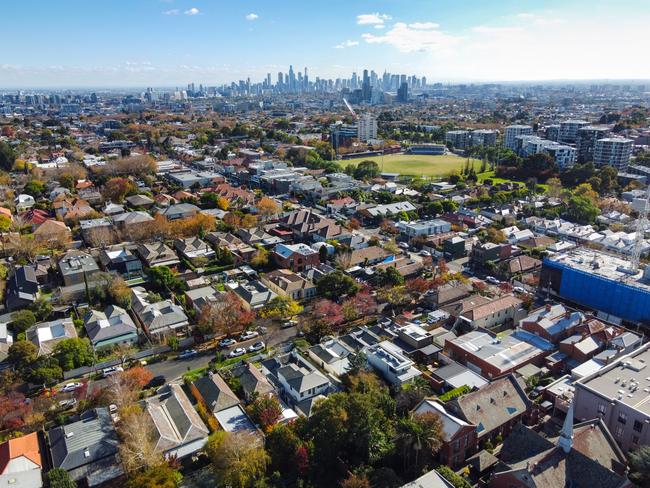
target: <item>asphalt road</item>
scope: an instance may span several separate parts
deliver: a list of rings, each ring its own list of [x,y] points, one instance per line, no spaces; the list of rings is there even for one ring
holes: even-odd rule
[[[168,383],[180,378],[183,375],[189,371],[208,366],[209,363],[215,356],[217,349],[211,349],[200,354],[192,359],[180,360],[173,356],[170,359],[145,366],[155,376],[163,375],[166,379]],[[232,350],[238,347],[247,347],[262,339],[269,346],[274,346],[286,342],[295,336],[297,332],[296,327],[281,329],[276,326],[269,329],[267,333],[253,339],[246,341],[239,342],[233,346],[222,351],[227,354]],[[108,379],[90,380],[88,387],[88,394],[97,389],[106,387],[108,384]]]

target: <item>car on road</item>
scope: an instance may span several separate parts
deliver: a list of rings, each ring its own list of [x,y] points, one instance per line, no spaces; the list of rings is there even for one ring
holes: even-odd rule
[[[290,328],[297,325],[297,321],[293,320],[289,320],[282,323],[281,328],[283,329]]]
[[[497,285],[500,284],[500,281],[496,278],[492,276],[487,276],[485,280],[486,281],[491,284]]]
[[[431,256],[431,253],[425,250],[421,250],[419,254],[424,257],[428,257]]]
[[[260,326],[256,329],[258,333],[262,334],[266,334],[268,331],[267,327],[264,326]]]
[[[180,360],[190,359],[195,357],[199,354],[198,353],[195,349],[190,349],[183,351],[176,357]]]
[[[72,392],[82,387],[82,383],[78,382],[73,382],[65,385],[60,389],[60,392],[66,393],[67,392]]]
[[[526,293],[526,291],[523,287],[515,286],[517,287],[513,287],[513,292],[521,294]]]
[[[166,384],[166,379],[164,375],[158,375],[154,377],[153,377],[147,385],[145,385],[145,389],[154,388],[156,388],[162,386]]]
[[[409,247],[408,243],[404,242],[399,242],[398,245],[401,248],[408,251]]]
[[[60,409],[67,410],[73,408],[77,405],[77,399],[73,398],[70,399],[62,400],[58,402],[58,406]]]
[[[117,373],[121,373],[125,370],[120,366],[115,366],[113,367],[109,367],[102,370],[102,377],[107,378]]]
[[[262,341],[258,341],[251,345],[248,349],[249,352],[255,352],[260,351],[265,349],[265,343]]]
[[[220,348],[227,348],[232,346],[236,344],[236,340],[231,338],[224,338],[226,339],[222,339],[218,344]]]
[[[243,341],[249,340],[259,336],[259,333],[256,331],[246,331],[240,336],[240,340]]]
[[[245,354],[246,354],[246,349],[239,347],[241,348],[237,348],[231,351],[228,356],[230,358],[234,358],[242,356]]]

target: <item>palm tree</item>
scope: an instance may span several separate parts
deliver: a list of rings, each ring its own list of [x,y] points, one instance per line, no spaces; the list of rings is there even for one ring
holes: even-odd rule
[[[430,412],[419,414],[411,414],[407,417],[400,419],[397,425],[397,443],[402,449],[404,460],[404,467],[405,471],[412,470],[417,472],[420,467],[420,454],[423,453],[428,457],[433,457],[437,452],[442,444],[443,437],[442,428],[442,424],[438,415]],[[411,463],[411,456],[413,456],[413,463]]]

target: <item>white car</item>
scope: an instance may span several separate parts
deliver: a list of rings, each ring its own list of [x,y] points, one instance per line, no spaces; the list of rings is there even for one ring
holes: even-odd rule
[[[106,378],[111,376],[117,373],[121,373],[125,370],[120,366],[114,366],[116,367],[111,367],[103,369],[102,374],[103,377]]]
[[[234,339],[230,338],[224,338],[226,339],[222,339],[219,343],[219,347],[222,348],[227,348],[236,344],[236,341]]]
[[[74,383],[69,383],[63,386],[60,390],[60,392],[72,392],[82,387],[82,383],[76,382],[72,382]]]
[[[242,348],[236,348],[229,353],[228,357],[230,358],[234,358],[242,356],[245,354],[246,354],[246,349]]]
[[[409,247],[408,243],[404,242],[399,242],[398,245],[401,248],[407,250],[409,249]]]
[[[500,281],[494,277],[492,276],[487,276],[485,280],[486,281],[489,283],[496,285],[500,284]]]
[[[526,293],[526,290],[522,287],[517,286],[513,288],[513,292],[521,294]]]
[[[74,398],[70,398],[72,399],[63,400],[58,403],[59,408],[66,410],[75,407],[77,404],[77,400]]]
[[[256,331],[246,331],[240,336],[240,340],[243,341],[249,340],[259,336],[259,333]]]
[[[250,346],[248,349],[249,352],[253,352],[260,351],[264,349],[265,349],[265,343],[262,341],[258,341]]]
[[[425,250],[421,250],[419,254],[424,257],[428,257],[431,256],[431,253]]]

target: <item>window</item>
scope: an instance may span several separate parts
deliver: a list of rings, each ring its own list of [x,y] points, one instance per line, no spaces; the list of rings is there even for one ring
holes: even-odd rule
[[[640,433],[641,431],[642,433],[643,423],[637,420],[635,420],[633,426],[633,430]]]
[[[598,413],[604,415],[606,412],[606,408],[605,404],[599,403],[598,406]]]
[[[627,420],[627,414],[626,414],[623,412],[619,412],[618,417],[618,422],[622,424],[625,424]]]
[[[632,439],[632,444],[637,445],[639,444],[639,437],[637,436],[633,436]]]
[[[615,431],[616,438],[617,437],[622,437],[623,433],[623,428],[621,425],[617,425]]]
[[[460,442],[459,440],[455,440],[453,444],[453,449],[454,451],[458,451],[460,447]]]

